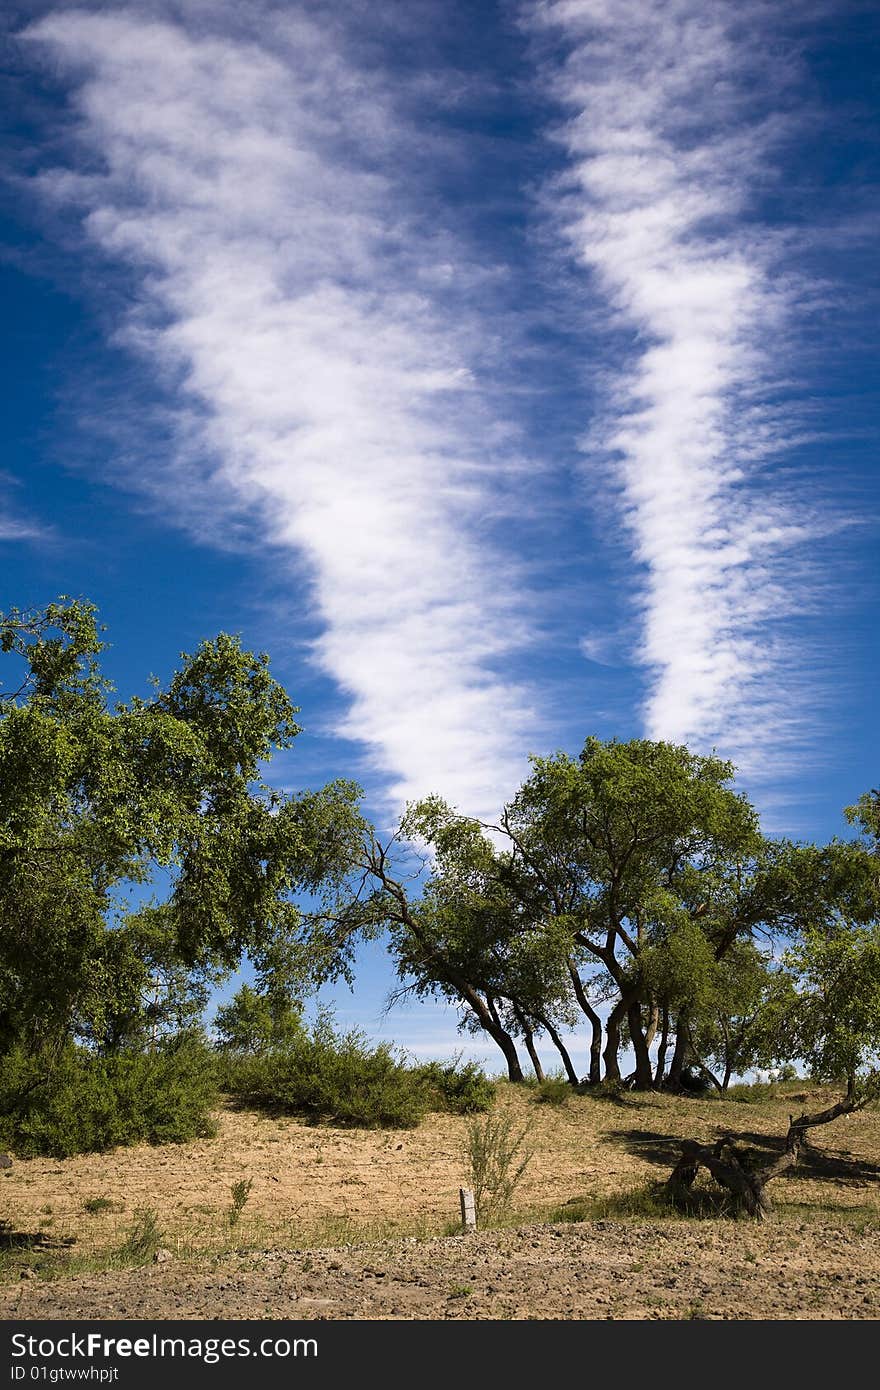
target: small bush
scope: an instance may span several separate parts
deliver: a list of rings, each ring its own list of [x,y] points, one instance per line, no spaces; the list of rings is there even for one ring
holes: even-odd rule
[[[775,1083],[761,1082],[753,1083],[738,1083],[730,1085],[721,1098],[743,1103],[759,1103],[777,1098],[779,1093]]]
[[[190,1041],[146,1054],[127,1052],[101,1057],[72,1046],[51,1061],[16,1050],[4,1059],[0,1084],[0,1142],[22,1156],[45,1155],[60,1158],[146,1141],[151,1143],[180,1142],[215,1132],[209,1113],[216,1100],[213,1060],[205,1048]]]
[[[471,1114],[488,1110],[495,1098],[496,1087],[475,1062],[462,1063],[459,1056],[448,1063],[430,1062],[417,1068],[417,1072],[427,1088],[427,1103],[430,1110],[461,1114]]]
[[[590,1097],[603,1100],[617,1101],[629,1094],[629,1088],[624,1080],[613,1078],[606,1078],[589,1088]]]
[[[111,1199],[101,1196],[97,1196],[83,1200],[83,1209],[90,1214],[97,1214],[103,1211],[108,1211],[114,1209],[114,1204]]]
[[[228,1220],[231,1228],[237,1225],[244,1207],[248,1199],[253,1183],[253,1178],[242,1179],[233,1184],[230,1189],[232,1201],[228,1214]]]
[[[558,1076],[546,1078],[538,1084],[535,1100],[539,1103],[557,1105],[563,1105],[568,1103],[574,1093],[574,1089],[565,1077]]]
[[[161,1245],[162,1234],[158,1226],[157,1214],[153,1208],[140,1208],[135,1211],[134,1218],[124,1241],[115,1252],[122,1263],[129,1264],[145,1264],[152,1260]]]
[[[473,1191],[476,1216],[478,1225],[497,1218],[510,1208],[514,1191],[533,1155],[522,1147],[529,1131],[528,1126],[518,1134],[514,1134],[511,1117],[487,1115],[483,1120],[471,1120],[468,1126],[465,1150],[469,1185]]]

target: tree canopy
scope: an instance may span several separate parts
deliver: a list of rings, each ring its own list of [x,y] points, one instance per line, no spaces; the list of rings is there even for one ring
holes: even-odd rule
[[[0,1048],[21,1041],[30,1048],[80,1035],[101,1046],[118,1044],[143,1031],[152,1009],[181,1019],[200,1010],[210,984],[248,953],[260,967],[282,948],[297,956],[301,920],[294,896],[324,891],[345,874],[362,830],[355,784],[339,782],[301,795],[282,795],[262,782],[262,768],[275,751],[289,748],[299,732],[294,705],[269,672],[268,657],[244,650],[236,637],[223,633],[181,656],[181,665],[165,686],[154,680],[150,698],[111,703],[112,688],[99,667],[104,644],[93,604],[64,598],[40,610],[0,614],[0,647],[10,670],[0,698]]]
[[[384,845],[370,832],[359,853],[360,891],[343,902],[334,919],[342,941],[359,932],[386,930],[403,989],[443,997],[459,1006],[463,1028],[486,1032],[501,1049],[511,1079],[521,1080],[520,1041],[541,1076],[534,1036],[549,1037],[571,1082],[579,1079],[564,1039],[579,1013],[589,1021],[588,1081],[620,1081],[623,1044],[634,1050],[634,1085],[680,1087],[693,1069],[721,1089],[748,1068],[809,1053],[792,1051],[807,1024],[794,1024],[793,1002],[805,992],[808,973],[802,953],[834,938],[854,944],[856,926],[868,932],[877,919],[876,793],[848,813],[863,832],[861,838],[817,847],[764,837],[752,804],[733,785],[733,764],[668,743],[588,739],[578,758],[563,753],[532,759],[532,772],[493,825],[481,824],[433,795],[409,807],[396,835]],[[419,845],[426,856],[420,878],[406,859]]]
[[[40,610],[0,614],[0,651],[9,670],[0,693],[0,1050],[78,1038],[103,1051],[138,1046],[198,1021],[215,986],[248,955],[257,973],[217,1019],[230,1047],[273,1046],[296,1029],[304,990],[352,971],[358,941],[386,933],[403,991],[442,997],[459,1007],[463,1028],[485,1032],[501,1049],[511,1079],[522,1079],[521,1045],[542,1076],[536,1037],[549,1037],[571,1082],[620,1081],[623,1046],[633,1049],[635,1086],[681,1085],[690,1067],[720,1088],[748,1067],[793,1057],[845,1080],[852,1096],[872,1076],[880,1040],[877,928],[880,794],[872,790],[846,811],[857,835],[819,847],[766,838],[729,762],[662,741],[587,739],[580,753],[531,758],[531,771],[494,824],[482,824],[434,795],[408,807],[395,835],[383,844],[359,811],[360,788],[345,780],[299,794],[280,793],[263,780],[267,762],[298,737],[297,709],[270,671],[267,655],[249,652],[229,633],[204,641],[147,697],[118,702],[100,666],[104,643],[93,604],[64,598]],[[582,1073],[565,1039],[583,1017],[589,1027],[588,1062]]]

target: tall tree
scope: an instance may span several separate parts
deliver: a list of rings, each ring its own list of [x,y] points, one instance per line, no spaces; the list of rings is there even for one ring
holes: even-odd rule
[[[507,884],[532,919],[568,933],[570,967],[582,986],[574,991],[596,1035],[599,1023],[580,974],[584,965],[612,981],[616,995],[607,1019],[604,1052],[605,1076],[620,1079],[619,1055],[624,1024],[635,1053],[635,1084],[652,1087],[654,1078],[649,1052],[652,1002],[643,964],[643,954],[687,923],[699,931],[719,958],[756,920],[754,868],[763,846],[756,815],[746,798],[732,790],[733,765],[714,757],[701,757],[678,745],[642,740],[604,742],[589,737],[578,759],[564,754],[533,760],[533,771],[494,827],[509,845],[506,867]]]
[[[155,970],[207,973],[232,969],[246,950],[258,961],[282,939],[298,940],[300,919],[294,899],[298,891],[317,892],[342,878],[362,832],[355,786],[341,782],[301,796],[282,796],[263,783],[260,770],[275,750],[289,748],[299,731],[293,704],[269,671],[267,656],[245,652],[236,638],[223,633],[188,655],[165,688],[155,682],[151,698],[110,704],[111,688],[99,671],[103,645],[93,604],[62,599],[43,610],[0,615],[0,646],[12,670],[0,702],[0,1049],[19,1041],[31,1048],[79,1034],[107,1044],[133,1033],[148,1004]],[[130,913],[131,889],[155,893],[151,906]]]
[[[758,1219],[769,1210],[768,1183],[797,1163],[810,1130],[857,1111],[880,1098],[880,886],[876,850],[876,829],[863,800],[850,816],[864,830],[866,839],[821,847],[783,845],[779,850],[776,887],[796,930],[782,958],[764,1022],[764,1047],[769,1058],[802,1060],[817,1079],[841,1088],[837,1099],[820,1111],[792,1117],[780,1154],[768,1163],[754,1162],[726,1140],[710,1145],[687,1140],[668,1186],[679,1197],[690,1188],[702,1165]]]
[[[644,968],[644,954],[689,923],[718,959],[766,916],[756,868],[765,847],[754,810],[745,797],[730,788],[734,768],[720,759],[700,757],[679,746],[641,740],[603,743],[591,737],[577,760],[563,754],[532,760],[533,772],[493,826],[455,812],[437,796],[411,805],[394,840],[385,845],[370,839],[359,857],[364,895],[348,903],[335,918],[340,940],[359,930],[388,930],[400,973],[418,993],[438,993],[463,1005],[466,1018],[490,1035],[503,1052],[512,1079],[523,1075],[514,1039],[521,1036],[530,1052],[534,1033],[542,1028],[559,1048],[560,1030],[578,1007],[592,1024],[589,1079],[599,1080],[601,1022],[592,990],[598,978],[612,997],[604,1048],[605,1076],[620,1079],[619,1055],[625,1029],[636,1053],[636,1085],[649,1088],[655,1081],[648,1048],[658,1015]],[[428,873],[412,887],[395,861],[401,839],[430,847]],[[570,1059],[559,1049],[570,1076]]]

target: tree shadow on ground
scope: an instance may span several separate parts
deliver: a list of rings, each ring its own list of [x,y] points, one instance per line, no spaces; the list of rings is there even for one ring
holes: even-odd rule
[[[16,1231],[7,1223],[0,1223],[0,1252],[25,1249],[56,1250],[69,1247],[75,1243],[75,1237],[63,1237],[42,1231]]]
[[[806,1178],[860,1187],[880,1180],[880,1165],[861,1159],[842,1149],[823,1149],[810,1142],[802,1149],[798,1163],[789,1171],[780,1175],[780,1181],[790,1178]],[[612,1131],[607,1137],[622,1144],[628,1152],[657,1166],[671,1170],[681,1157],[682,1136],[663,1134],[637,1129]],[[746,1150],[747,1161],[761,1165],[784,1152],[786,1136],[716,1127],[715,1134]]]
[[[808,1177],[820,1181],[824,1180],[859,1185],[880,1181],[880,1165],[854,1155],[849,1150],[822,1146],[812,1137],[808,1135],[807,1143],[802,1147],[797,1165],[779,1177]],[[720,1128],[715,1132],[736,1144],[745,1144],[759,1156],[771,1159],[785,1151],[786,1135],[771,1135],[750,1131],[736,1131]]]
[[[639,1110],[652,1108],[654,1103],[652,1099],[644,1099],[639,1097],[645,1094],[626,1089],[619,1090],[610,1088],[606,1090],[596,1088],[588,1083],[582,1083],[575,1090],[575,1094],[592,1100],[598,1103],[608,1103],[627,1110]]]
[[[681,1137],[674,1135],[666,1135],[639,1129],[609,1131],[606,1137],[610,1140],[619,1142],[632,1154],[661,1167],[672,1168],[681,1156]]]

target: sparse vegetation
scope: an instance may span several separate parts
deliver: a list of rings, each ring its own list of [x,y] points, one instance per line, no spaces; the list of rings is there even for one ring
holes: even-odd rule
[[[112,1200],[103,1196],[96,1196],[83,1200],[83,1209],[90,1214],[97,1214],[101,1212],[113,1210],[114,1204]]]
[[[0,1245],[0,1279],[35,1296],[45,1280],[59,1281],[57,1299],[70,1298],[63,1285],[71,1276],[123,1269],[152,1260],[157,1238],[187,1270],[187,1287],[198,1289],[202,1275],[226,1269],[259,1280],[283,1267],[273,1252],[295,1252],[293,1270],[338,1281],[331,1296],[345,1300],[357,1262],[392,1273],[396,1250],[408,1260],[423,1239],[441,1238],[425,1277],[461,1316],[524,1316],[525,1304],[493,1301],[520,1285],[501,1274],[521,1250],[528,1269],[547,1256],[548,1290],[564,1264],[583,1273],[582,1250],[621,1252],[630,1277],[616,1288],[615,1313],[655,1306],[676,1317],[701,1299],[718,1312],[703,1283],[687,1271],[712,1269],[717,1291],[735,1285],[739,1317],[751,1306],[751,1267],[774,1271],[793,1251],[814,1252],[817,1268],[828,1269],[858,1258],[860,1278],[879,1232],[880,1114],[863,1110],[840,1122],[845,1149],[811,1147],[799,1168],[779,1179],[774,1219],[759,1227],[739,1221],[724,1191],[701,1178],[681,1208],[664,1201],[662,1183],[681,1140],[693,1131],[728,1132],[758,1158],[778,1152],[781,1123],[797,1107],[818,1108],[834,1096],[832,1089],[803,1080],[779,1084],[777,1096],[761,1096],[748,1106],[719,1097],[646,1096],[624,1090],[612,1101],[574,1090],[567,1106],[535,1105],[535,1089],[499,1083],[492,1111],[476,1116],[436,1114],[408,1134],[330,1125],[319,1132],[296,1117],[278,1121],[234,1104],[221,1113],[218,1138],[172,1149],[119,1150],[94,1158],[16,1162],[2,1182],[8,1226]],[[483,1273],[455,1238],[449,1244],[456,1261],[440,1276],[443,1236],[459,1236],[457,1187],[469,1181],[462,1158],[469,1126],[507,1119],[512,1140],[530,1126],[514,1168],[527,1148],[534,1152],[506,1208],[484,1216],[478,1257],[497,1247],[492,1273]],[[584,1307],[592,1284],[578,1280],[571,1303],[535,1304],[545,1315],[566,1316],[569,1306]],[[228,1221],[233,1185],[253,1181],[238,1225]],[[84,1220],[84,1202],[121,1193],[129,1199]],[[821,1290],[804,1287],[803,1307],[825,1307],[833,1290],[824,1277]],[[876,1316],[871,1269],[856,1316]],[[369,1278],[364,1290],[377,1293],[392,1282]],[[466,1283],[475,1291],[451,1300],[451,1290]],[[22,1269],[38,1276],[32,1284],[20,1285]],[[153,1212],[153,1222],[139,1223],[143,1207]],[[51,1205],[52,1229],[39,1226]],[[164,1282],[148,1280],[141,1287],[160,1290]]]
[[[230,1227],[235,1227],[239,1221],[253,1185],[253,1178],[239,1180],[230,1187],[232,1201],[227,1216]]]
[[[468,1123],[465,1151],[468,1185],[473,1190],[477,1224],[484,1224],[498,1218],[510,1210],[514,1193],[533,1155],[531,1150],[523,1147],[529,1133],[528,1125],[517,1133],[510,1116],[490,1114],[479,1120],[473,1119]]]
[[[154,1257],[162,1242],[162,1234],[159,1228],[157,1212],[153,1208],[146,1207],[135,1210],[134,1218],[122,1243],[118,1248],[117,1255],[123,1264],[146,1264]]]
[[[564,1105],[568,1103],[575,1092],[568,1080],[560,1075],[546,1078],[537,1085],[535,1098],[538,1103],[556,1105]]]

